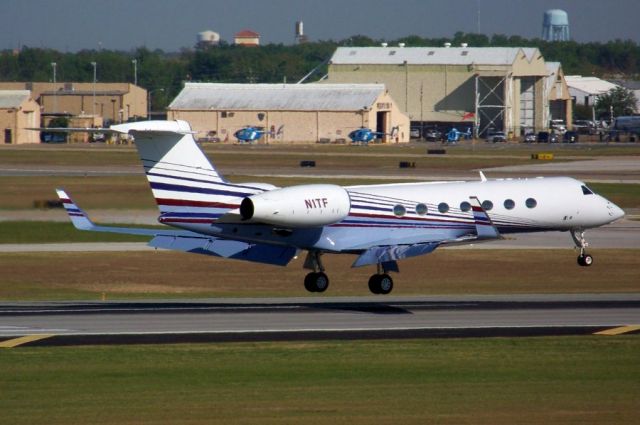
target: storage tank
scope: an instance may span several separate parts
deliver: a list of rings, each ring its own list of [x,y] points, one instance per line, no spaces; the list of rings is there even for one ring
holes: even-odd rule
[[[208,31],[203,31],[197,34],[197,44],[200,46],[213,45],[217,45],[220,41],[220,37],[219,33],[213,31],[207,30]]]
[[[568,14],[564,10],[556,9],[546,10],[544,14],[543,21],[542,38],[546,41],[569,41],[570,37]]]

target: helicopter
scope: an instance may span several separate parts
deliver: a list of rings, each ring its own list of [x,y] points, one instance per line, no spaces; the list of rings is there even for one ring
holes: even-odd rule
[[[352,131],[348,135],[348,136],[354,144],[355,143],[367,144],[375,138],[380,137],[386,135],[395,136],[397,132],[397,127],[393,128],[391,133],[375,132],[368,128],[362,127]]]
[[[457,128],[454,127],[446,134],[447,138],[447,142],[452,143],[454,143],[458,141],[462,138],[466,139],[470,139],[471,137],[471,128],[468,128],[466,132],[462,132],[457,129]]]
[[[260,139],[264,134],[268,134],[272,137],[282,134],[283,129],[284,125],[281,125],[276,132],[272,126],[272,130],[268,131],[258,127],[246,126],[236,131],[234,135],[240,143],[251,143],[256,141]]]

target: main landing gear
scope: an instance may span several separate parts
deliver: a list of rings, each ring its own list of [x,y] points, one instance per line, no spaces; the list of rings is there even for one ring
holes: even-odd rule
[[[305,276],[304,282],[304,286],[307,291],[320,293],[326,291],[329,285],[329,278],[324,272],[324,266],[322,265],[321,258],[322,253],[318,251],[309,251],[305,261],[304,268],[314,270]]]
[[[387,295],[392,291],[393,287],[393,279],[385,271],[381,264],[377,264],[377,273],[371,276],[368,283],[369,289],[373,294]]]
[[[329,287],[329,278],[324,272],[324,267],[321,260],[322,253],[318,251],[309,251],[304,264],[304,268],[314,270],[305,276],[304,282],[304,286],[307,291],[314,293],[322,293]],[[370,291],[374,294],[387,295],[393,290],[393,280],[382,265],[378,263],[378,268],[377,273],[371,276],[368,283]]]
[[[580,249],[580,253],[577,259],[577,263],[581,266],[587,267],[593,265],[593,257],[589,254],[586,253],[586,248],[588,245],[584,237],[584,230],[571,230],[571,235],[576,247]]]

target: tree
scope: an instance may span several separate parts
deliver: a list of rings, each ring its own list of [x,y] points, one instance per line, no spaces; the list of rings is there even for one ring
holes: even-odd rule
[[[595,106],[597,116],[601,119],[608,119],[612,113],[614,117],[634,114],[637,110],[637,99],[634,92],[623,87],[615,87],[605,94],[598,96]]]

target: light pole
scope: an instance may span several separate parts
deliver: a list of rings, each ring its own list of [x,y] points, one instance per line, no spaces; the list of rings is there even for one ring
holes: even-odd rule
[[[138,86],[137,85],[137,59],[132,59],[132,63],[134,67],[134,85]]]
[[[51,64],[53,73],[53,91],[54,89],[53,96],[53,109],[52,111],[54,114],[57,110],[57,97],[56,76],[57,64],[56,62],[52,62]]]
[[[148,117],[147,115],[148,120],[151,120],[151,94],[157,91],[164,92],[164,88],[159,88],[161,89],[156,89],[148,91],[147,98],[147,107]]]
[[[95,121],[96,109],[95,111],[96,105],[96,90],[97,70],[97,63],[95,62],[90,62],[93,67],[93,113],[94,119]]]

